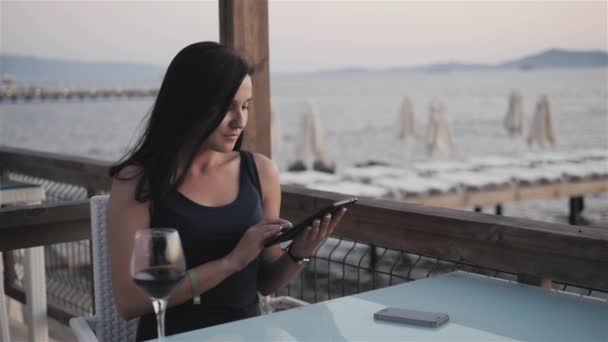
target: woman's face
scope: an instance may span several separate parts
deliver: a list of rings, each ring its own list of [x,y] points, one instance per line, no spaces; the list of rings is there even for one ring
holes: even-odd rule
[[[204,144],[205,147],[218,152],[227,152],[232,151],[237,140],[246,126],[248,117],[248,111],[252,96],[252,82],[251,78],[248,74],[243,80],[232,102],[226,115],[221,123],[212,133]]]

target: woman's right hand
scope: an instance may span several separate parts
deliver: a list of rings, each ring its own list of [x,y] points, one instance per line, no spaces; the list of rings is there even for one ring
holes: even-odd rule
[[[232,251],[228,254],[227,259],[239,270],[245,268],[248,264],[256,258],[265,247],[264,245],[265,241],[279,233],[282,227],[291,226],[289,221],[281,219],[263,221],[253,226],[248,229]]]

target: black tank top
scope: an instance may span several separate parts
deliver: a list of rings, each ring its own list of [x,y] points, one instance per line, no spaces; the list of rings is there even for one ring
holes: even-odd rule
[[[207,207],[194,202],[176,190],[171,192],[165,201],[156,205],[151,218],[151,227],[174,227],[179,231],[188,270],[207,262],[224,257],[233,249],[248,228],[260,222],[264,216],[259,178],[253,155],[247,151],[240,151],[239,191],[236,199],[231,203],[218,207]],[[259,315],[257,291],[257,278],[260,265],[259,256],[246,267],[227,278],[215,287],[201,294],[201,305],[194,305],[191,300],[180,305],[169,308],[166,313],[165,322],[166,335],[170,335]],[[155,314],[149,314],[141,317],[137,333],[137,341],[157,338]]]

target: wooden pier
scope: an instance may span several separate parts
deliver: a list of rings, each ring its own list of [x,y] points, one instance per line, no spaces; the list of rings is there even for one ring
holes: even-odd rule
[[[93,88],[87,89],[71,89],[67,88],[61,89],[52,89],[36,86],[16,87],[13,86],[9,87],[4,87],[0,88],[0,103],[7,103],[68,100],[89,100],[98,99],[121,98],[134,98],[155,97],[158,93],[158,88],[129,88],[123,89],[119,88],[109,89],[97,89]]]

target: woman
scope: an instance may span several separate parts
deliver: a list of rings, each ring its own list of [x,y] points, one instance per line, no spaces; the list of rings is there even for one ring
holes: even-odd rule
[[[283,252],[278,244],[264,249],[264,242],[279,232],[288,222],[279,218],[281,195],[278,169],[271,160],[261,155],[240,150],[252,95],[251,67],[233,51],[217,43],[203,42],[188,46],[178,53],[169,66],[142,136],[131,152],[109,171],[113,180],[108,211],[108,236],[111,259],[113,292],[118,310],[126,320],[141,317],[136,340],[156,338],[156,321],[150,301],[130,279],[129,264],[135,231],[150,227],[175,227],[180,232],[190,280],[182,282],[170,299],[166,319],[166,331],[168,335],[258,315],[257,292],[267,295],[286,285],[302,268],[301,259],[311,255],[320,242],[330,234],[343,215],[345,210],[316,222],[293,242],[288,251]],[[200,294],[200,305],[192,302]]]

